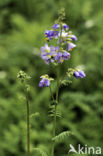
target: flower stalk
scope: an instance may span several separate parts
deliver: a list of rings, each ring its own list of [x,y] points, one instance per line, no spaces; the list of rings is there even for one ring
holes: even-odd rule
[[[55,104],[54,109],[54,115],[53,128],[53,139],[56,135],[56,118],[57,110],[58,100],[59,86],[59,71],[57,67],[57,84],[56,97],[56,102],[53,104]],[[52,149],[51,156],[54,156],[55,144],[54,140],[52,144]]]
[[[30,86],[29,86],[27,81],[31,78],[31,77],[27,75],[24,71],[20,71],[17,76],[17,77],[21,82],[23,85],[24,90],[25,94],[26,106],[27,113],[26,111],[26,116],[27,130],[27,156],[30,156],[30,114],[29,99],[29,94]]]
[[[55,104],[54,115],[53,128],[53,139],[55,137],[56,133],[56,116],[57,104]],[[54,140],[52,144],[52,149],[51,156],[54,156],[55,143]]]
[[[54,112],[54,116],[53,129],[53,139],[56,135],[56,119],[57,109],[58,101],[59,87],[59,64],[57,67],[57,82],[56,95],[56,100]],[[61,47],[61,41],[62,29],[62,25],[60,25],[60,32],[59,43],[59,47]],[[54,140],[53,142],[52,147],[52,156],[54,156],[55,144]]]
[[[53,102],[54,100],[54,98],[53,93],[51,87],[52,86],[49,86],[50,90],[50,94],[52,98]]]
[[[27,156],[30,156],[30,114],[29,101],[28,94],[28,90],[26,90],[26,100],[27,112],[26,116],[27,114],[26,118],[27,116]]]

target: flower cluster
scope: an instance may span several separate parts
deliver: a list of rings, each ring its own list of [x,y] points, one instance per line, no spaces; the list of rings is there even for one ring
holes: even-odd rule
[[[45,87],[49,87],[50,85],[50,81],[53,81],[54,79],[49,77],[48,75],[43,75],[39,78],[41,78],[41,81],[39,83],[39,87],[41,87],[41,88],[45,86]]]
[[[76,46],[73,42],[73,41],[77,41],[77,37],[75,35],[74,36],[70,30],[69,32],[69,26],[67,24],[60,22],[59,24],[57,23],[53,25],[51,30],[46,30],[45,33],[46,40],[48,43],[46,42],[44,46],[42,47],[41,48],[41,55],[42,59],[47,63],[45,64],[56,63],[54,64],[62,63],[65,61],[63,60],[68,60],[71,56],[70,52],[71,52],[72,49],[76,47]],[[86,76],[84,72],[81,69],[77,68],[75,69],[69,68],[67,73],[67,77],[70,78],[72,76],[73,76],[78,79],[79,78],[84,78]],[[46,86],[46,87],[50,86],[50,81],[52,80],[48,75],[44,75],[40,77],[41,79],[39,86],[42,87]],[[56,46],[54,46],[50,44],[52,40],[56,40]]]
[[[48,65],[50,62],[61,63],[65,60],[68,60],[70,57],[70,53],[69,53],[72,49],[76,47],[76,45],[71,41],[76,41],[77,39],[78,38],[74,35],[73,35],[71,31],[69,31],[69,26],[67,24],[63,23],[61,25],[59,24],[55,24],[53,25],[51,30],[46,30],[45,32],[45,36],[47,41],[52,41],[54,39],[56,40],[57,46],[50,45],[50,46],[46,43],[45,42],[45,46],[41,47],[41,56],[44,61],[45,59],[45,61]]]
[[[52,62],[56,61],[57,63],[61,63],[65,60],[68,60],[70,57],[70,53],[69,53],[66,51],[64,51],[60,52],[60,50],[59,46],[53,47],[55,46],[50,46],[50,48],[46,42],[44,47],[41,47],[42,54],[40,55],[42,55],[42,59],[44,59],[48,65],[51,61]]]

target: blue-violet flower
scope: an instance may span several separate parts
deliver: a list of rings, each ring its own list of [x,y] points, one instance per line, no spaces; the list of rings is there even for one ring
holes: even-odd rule
[[[82,78],[86,77],[86,73],[85,75],[84,71],[74,71],[74,75],[73,73],[74,77],[78,78]]]
[[[41,78],[41,81],[39,83],[39,87],[42,87],[40,88],[45,87],[49,87],[50,85],[50,81],[53,81],[54,79],[49,77],[47,74],[45,75],[43,75],[39,78]]]

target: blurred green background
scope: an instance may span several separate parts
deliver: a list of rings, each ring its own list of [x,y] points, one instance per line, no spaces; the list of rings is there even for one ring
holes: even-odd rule
[[[49,95],[48,88],[40,89],[38,85],[40,79],[40,75],[48,73],[51,76],[55,77],[54,70],[51,66],[46,65],[40,56],[40,48],[45,43],[44,34],[45,29],[50,29],[54,22],[58,16],[58,10],[62,7],[64,7],[66,12],[66,21],[72,31],[78,38],[77,47],[72,52],[72,56],[70,60],[64,64],[61,70],[61,75],[69,67],[75,67],[79,65],[84,65],[87,77],[82,80],[73,79],[73,83],[68,86],[60,88],[59,99],[60,100],[59,109],[62,115],[62,119],[58,119],[57,130],[57,134],[68,129],[74,133],[74,136],[70,136],[66,141],[56,144],[55,156],[68,156],[69,144],[71,144],[76,148],[78,144],[92,146],[94,147],[99,146],[103,149],[103,50],[103,10],[103,0],[37,0],[0,0],[0,156],[22,156],[26,155],[26,116],[25,118],[26,108],[23,89],[21,84],[17,81],[17,74],[21,69],[28,73],[32,78],[30,82],[31,87],[30,100],[31,113],[39,112],[40,114],[31,119],[31,148],[39,147],[47,152],[48,156],[50,153],[51,144],[52,124],[51,120],[48,116],[48,108],[50,99]],[[38,154],[32,151],[32,156],[38,156]],[[55,93],[55,86],[54,91]]]

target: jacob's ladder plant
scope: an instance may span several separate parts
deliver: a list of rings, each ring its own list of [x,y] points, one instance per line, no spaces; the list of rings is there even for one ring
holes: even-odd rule
[[[71,56],[71,50],[77,46],[72,42],[77,41],[77,37],[69,30],[69,26],[65,23],[63,22],[65,17],[65,14],[64,9],[61,9],[59,17],[55,24],[54,24],[50,30],[46,30],[45,33],[46,41],[45,45],[41,47],[41,56],[42,58],[45,62],[48,65],[53,64],[51,65],[55,66],[57,72],[56,77],[56,97],[54,97],[53,92],[51,87],[51,83],[54,82],[54,79],[48,76],[47,74],[40,77],[41,79],[39,85],[39,87],[43,88],[44,87],[48,87],[50,90],[51,96],[53,103],[52,107],[53,123],[53,128],[52,141],[51,156],[54,156],[55,143],[56,141],[57,140],[69,135],[71,133],[68,131],[62,132],[62,133],[56,136],[56,125],[58,113],[57,108],[59,104],[59,97],[58,99],[59,89],[61,84],[66,84],[71,82],[71,80],[72,76],[73,76],[78,79],[79,78],[83,78],[86,76],[84,72],[80,69],[78,68],[72,69],[74,68],[68,68],[66,73],[64,77],[62,78],[60,77],[59,72],[59,66],[65,61],[69,61]],[[56,46],[55,46],[50,43],[56,43]],[[54,39],[55,41],[55,42],[53,41]]]

